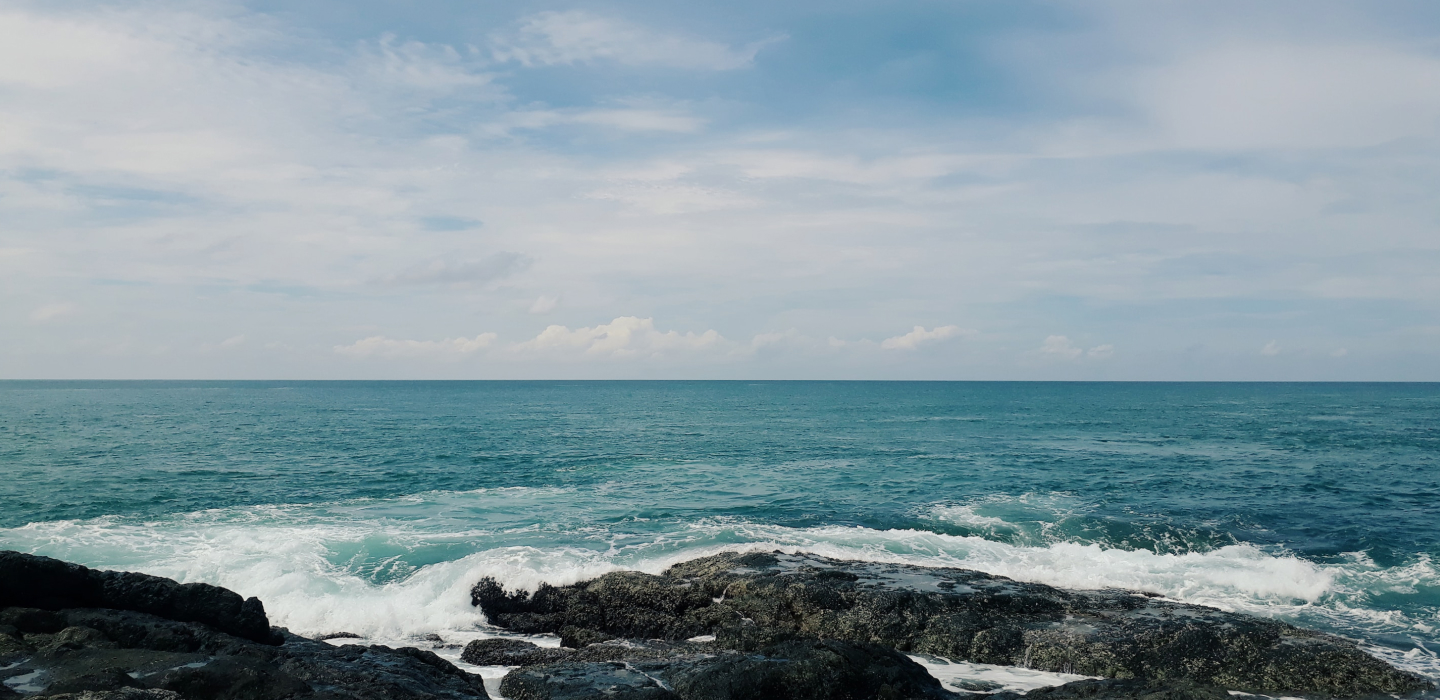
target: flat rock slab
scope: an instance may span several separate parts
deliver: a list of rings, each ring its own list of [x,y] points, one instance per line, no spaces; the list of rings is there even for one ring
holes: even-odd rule
[[[814,555],[773,553],[721,554],[675,565],[659,576],[623,571],[564,587],[543,585],[532,594],[505,591],[494,579],[483,579],[472,588],[472,601],[498,626],[520,633],[558,633],[567,648],[615,638],[675,640],[714,634],[717,648],[756,653],[790,640],[838,640],[980,663],[1020,666],[1041,670],[1194,687],[1215,687],[1253,693],[1353,697],[1377,694],[1407,694],[1433,688],[1431,683],[1364,653],[1348,640],[1274,621],[1163,600],[1152,594],[1124,590],[1072,591],[965,570],[835,560]]]

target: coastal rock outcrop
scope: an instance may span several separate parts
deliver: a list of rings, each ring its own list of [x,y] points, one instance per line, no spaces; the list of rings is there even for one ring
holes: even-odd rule
[[[232,591],[202,584],[185,584],[142,574],[97,571],[51,559],[12,552],[0,553],[0,694],[86,700],[353,700],[488,699],[480,677],[464,672],[427,649],[350,645],[338,647],[271,627],[258,600],[243,601]]]
[[[282,640],[272,632],[261,600],[253,597],[246,599],[227,589],[203,583],[181,584],[169,579],[139,573],[96,570],[51,558],[0,550],[0,607],[25,607],[52,610],[64,608],[103,608],[142,612],[177,621],[201,623],[228,634],[259,643],[279,644]]]
[[[953,698],[924,668],[902,654],[877,645],[836,640],[792,639],[754,653],[722,649],[708,643],[648,641],[618,641],[595,643],[580,649],[544,649],[519,640],[479,640],[470,644],[465,658],[484,663],[530,661],[505,677],[499,690],[510,700],[605,698],[641,698],[659,700],[744,700],[764,698],[785,698],[795,700],[860,700],[870,698],[901,700],[939,700]]]
[[[1091,690],[1104,693],[1201,693],[1222,689],[1254,693],[1354,697],[1376,694],[1406,694],[1434,687],[1426,680],[1368,655],[1347,640],[1269,620],[1164,600],[1157,595],[1124,590],[1072,591],[965,570],[835,560],[813,555],[776,553],[720,554],[677,564],[660,575],[621,571],[569,586],[540,586],[534,593],[506,592],[494,579],[483,579],[472,588],[472,601],[498,626],[520,633],[556,633],[566,647],[580,647],[605,638],[680,640],[712,634],[717,648],[772,659],[786,643],[842,642],[959,660],[1119,679]]]

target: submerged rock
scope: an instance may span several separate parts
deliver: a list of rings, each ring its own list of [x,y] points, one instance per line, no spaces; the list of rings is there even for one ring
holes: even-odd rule
[[[714,634],[718,648],[740,652],[771,651],[790,641],[836,640],[966,661],[1140,681],[1142,686],[1124,686],[1126,693],[1158,682],[1173,688],[1215,687],[1246,692],[1324,695],[1342,697],[1415,692],[1433,687],[1429,682],[1368,655],[1347,640],[1278,622],[1158,599],[1154,595],[1122,590],[1069,591],[968,570],[843,561],[812,555],[775,553],[719,554],[678,564],[658,576],[618,571],[593,580],[562,587],[543,585],[532,594],[506,592],[494,579],[483,579],[472,588],[472,603],[482,608],[492,623],[519,633],[559,633],[565,646],[609,638],[679,640]]]
[[[182,584],[156,577],[93,571],[54,560],[0,552],[0,567],[20,562],[22,571],[39,571],[58,586],[53,596],[23,590],[10,568],[0,568],[5,607],[0,612],[0,696],[51,697],[73,700],[355,700],[488,699],[480,677],[464,672],[428,650],[351,645],[337,647],[270,627],[259,604],[236,607],[239,595],[220,587]],[[49,605],[49,609],[16,606],[16,600]],[[125,608],[103,607],[96,603],[125,604]],[[215,609],[204,608],[202,601],[215,602]],[[256,633],[262,623],[266,634]],[[89,588],[96,579],[103,585]]]

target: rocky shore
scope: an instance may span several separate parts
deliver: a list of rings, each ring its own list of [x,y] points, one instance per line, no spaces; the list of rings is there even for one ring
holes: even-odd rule
[[[623,677],[632,697],[685,698],[793,697],[798,698],[926,698],[950,696],[905,654],[926,654],[957,660],[1101,677],[1031,694],[1038,698],[1229,697],[1229,691],[1274,695],[1342,698],[1420,693],[1433,685],[1365,653],[1347,640],[1273,621],[1163,600],[1157,595],[1125,590],[1069,591],[971,571],[846,561],[778,553],[720,554],[675,565],[659,576],[625,571],[564,587],[542,586],[533,593],[507,592],[491,578],[475,584],[471,597],[493,624],[517,633],[558,633],[567,652],[479,642],[466,649],[466,661],[522,666],[505,678],[500,691],[515,699],[600,697],[585,693]]]
[[[488,699],[482,681],[425,649],[354,645],[338,647],[271,627],[260,601],[208,584],[181,584],[163,578],[134,573],[98,571],[52,559],[13,552],[0,552],[0,681],[0,697],[40,697],[70,700],[353,700]]]
[[[562,648],[543,647],[515,638],[478,639],[465,647],[461,660],[475,665],[512,667],[499,686],[509,700],[902,700],[1014,700],[1021,696],[979,683],[967,693],[945,689],[911,654],[1100,677],[1031,691],[1032,700],[1225,700],[1237,692],[1324,698],[1419,694],[1434,689],[1429,682],[1368,655],[1346,640],[1276,622],[1173,602],[1134,591],[1068,591],[969,571],[844,561],[778,553],[720,554],[679,564],[659,576],[621,571],[569,586],[542,586],[532,593],[507,591],[491,578],[479,581],[471,596],[493,624],[515,633],[560,635]],[[262,603],[216,586],[182,583],[143,574],[100,571],[15,551],[0,556],[0,697],[63,698],[67,700],[213,700],[489,698],[482,681],[426,649],[352,644],[337,646],[270,626]]]

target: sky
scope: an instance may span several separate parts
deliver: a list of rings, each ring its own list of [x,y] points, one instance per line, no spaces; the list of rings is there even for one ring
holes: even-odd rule
[[[709,2],[280,1],[105,2],[0,0],[0,378],[451,379],[1440,380],[1440,2],[1123,1]]]

